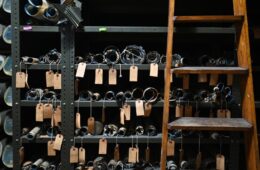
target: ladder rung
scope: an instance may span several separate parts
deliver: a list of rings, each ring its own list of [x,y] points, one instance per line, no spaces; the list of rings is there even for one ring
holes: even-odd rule
[[[173,73],[178,74],[246,74],[248,73],[248,69],[247,68],[239,67],[178,67],[180,68],[175,68],[173,69]]]
[[[211,15],[207,16],[175,16],[173,20],[177,23],[204,23],[208,22],[215,23],[238,23],[243,21],[244,17],[242,16],[224,15]]]
[[[242,118],[210,118],[190,117],[182,117],[168,124],[168,129],[175,129],[190,130],[194,130],[213,131],[246,131],[251,129],[252,128],[252,124],[249,123],[249,122]]]

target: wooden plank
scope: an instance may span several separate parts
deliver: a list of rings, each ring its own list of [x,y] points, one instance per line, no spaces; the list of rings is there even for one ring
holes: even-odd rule
[[[172,75],[171,71],[173,48],[173,40],[174,26],[174,22],[172,22],[172,19],[174,15],[175,7],[175,0],[169,0],[168,22],[168,27],[167,42],[167,46],[166,57],[167,55],[166,61],[165,76],[164,95],[164,103],[163,112],[162,131],[162,136],[161,155],[161,160],[160,158],[161,166],[160,170],[164,170],[166,169],[167,153],[168,130],[169,114],[169,108],[170,106],[169,101],[170,95],[171,75]]]
[[[174,17],[174,21],[177,23],[241,23],[243,21],[244,17],[242,16],[223,15],[212,15],[206,16],[202,15],[204,16],[176,16]]]
[[[243,15],[244,19],[242,23],[237,28],[238,32],[236,40],[237,40],[237,48],[238,64],[240,67],[249,68],[249,73],[247,77],[242,77],[240,83],[241,81],[241,88],[242,107],[243,117],[253,125],[252,131],[245,133],[245,139],[246,153],[245,157],[247,165],[246,170],[260,170],[259,159],[259,150],[257,134],[256,120],[256,116],[254,100],[253,82],[252,73],[251,59],[249,41],[248,24],[246,4],[246,0],[233,0],[233,7],[235,16],[239,16]]]
[[[248,69],[247,68],[239,67],[182,67],[178,68],[174,68],[173,70],[173,73],[178,74],[246,74],[248,73]]]
[[[170,123],[169,122],[168,128],[172,130],[173,129],[193,130],[197,130],[214,131],[247,131],[251,129],[253,127],[252,126],[249,122],[242,118],[209,118],[191,117],[182,117]]]

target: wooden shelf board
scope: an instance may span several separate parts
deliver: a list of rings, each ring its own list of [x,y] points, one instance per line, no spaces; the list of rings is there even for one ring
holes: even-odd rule
[[[248,69],[247,68],[237,67],[178,67],[180,68],[175,68],[173,69],[173,73],[178,74],[246,74],[248,73]]]
[[[168,129],[174,129],[193,130],[198,130],[217,131],[246,131],[251,129],[253,127],[252,126],[249,122],[242,118],[208,118],[190,117],[182,117],[168,124]]]
[[[238,23],[243,21],[244,17],[242,16],[223,15],[210,15],[206,16],[206,15],[204,16],[175,16],[173,20],[177,23]]]

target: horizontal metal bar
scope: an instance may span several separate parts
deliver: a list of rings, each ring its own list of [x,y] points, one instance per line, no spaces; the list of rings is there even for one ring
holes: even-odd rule
[[[104,64],[87,64],[86,69],[87,70],[94,70],[98,68],[102,68],[104,70],[108,70],[110,67],[108,65]],[[138,70],[150,70],[150,64],[136,64],[134,65],[138,67]],[[128,64],[121,64],[121,69],[124,70],[129,70],[132,65]],[[160,70],[164,70],[165,68],[165,64],[159,64],[158,69]],[[120,64],[117,64],[113,66],[113,68],[118,69],[120,69]],[[78,65],[77,63],[75,66],[75,69],[77,69]]]
[[[57,26],[37,26],[27,25],[23,25],[21,26],[20,27],[20,31],[23,32],[60,32],[59,27]]]

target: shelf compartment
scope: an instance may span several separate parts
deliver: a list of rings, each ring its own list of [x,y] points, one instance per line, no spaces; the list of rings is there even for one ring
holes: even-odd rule
[[[241,23],[243,21],[244,17],[242,16],[223,15],[209,15],[205,16],[201,15],[203,16],[176,16],[173,18],[174,22],[179,23]]]
[[[60,32],[60,30],[58,26],[39,26],[27,25],[23,25],[21,26],[20,27],[20,31],[23,32]]]
[[[178,74],[246,74],[248,73],[248,69],[247,68],[237,67],[182,67],[178,68],[174,68],[173,70],[173,73]]]
[[[110,101],[106,100],[107,101],[99,100],[101,101],[93,102],[92,103],[92,107],[102,107],[104,103],[105,107],[120,107],[120,105],[114,100]],[[90,107],[90,103],[92,102],[88,101],[82,101],[82,99],[79,103],[79,106],[82,107]],[[158,101],[157,103],[153,104],[153,107],[163,107],[163,103],[165,102],[161,101]],[[130,106],[134,107],[135,105],[135,100],[131,100],[126,102],[129,104],[130,104]],[[78,105],[78,101],[77,99],[74,103],[74,106],[77,107]]]
[[[252,128],[252,124],[249,123],[249,122],[242,118],[209,118],[189,117],[182,117],[168,124],[168,129],[174,129],[191,130],[195,130],[214,131],[247,131],[251,129]]]
[[[98,68],[102,68],[104,70],[109,70],[109,66],[106,64],[87,64],[86,69],[87,70],[94,70]],[[136,64],[136,65],[138,68],[138,70],[150,70],[150,64]],[[128,64],[121,64],[121,69],[124,70],[129,70],[132,65]],[[159,70],[164,70],[165,68],[165,64],[159,64]],[[116,64],[115,66],[114,64],[114,68],[118,70],[120,69],[120,64]],[[75,66],[75,69],[77,69],[78,65],[77,63]]]

